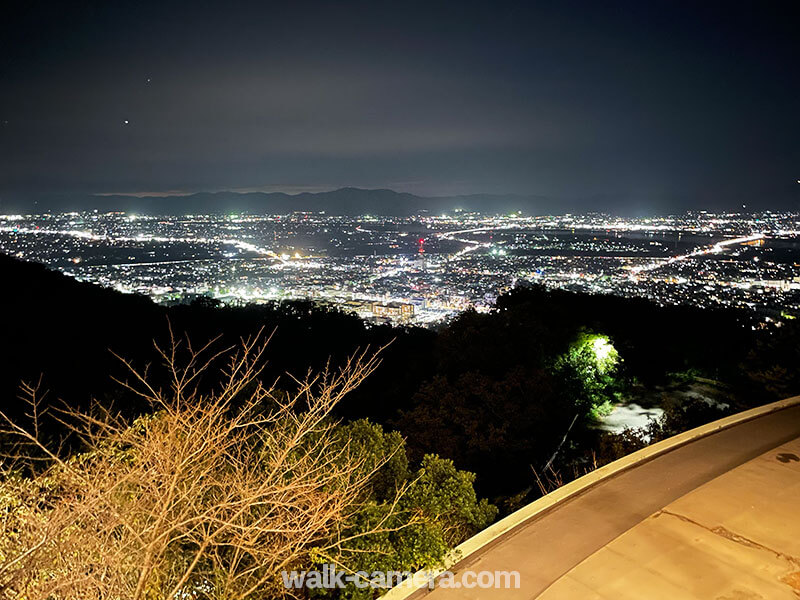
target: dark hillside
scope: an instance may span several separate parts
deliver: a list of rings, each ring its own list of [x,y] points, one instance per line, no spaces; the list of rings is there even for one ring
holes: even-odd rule
[[[267,379],[283,377],[281,386],[292,386],[286,372],[301,375],[328,362],[335,366],[359,348],[387,346],[379,369],[339,407],[339,415],[348,419],[365,417],[400,430],[408,439],[409,454],[416,460],[429,451],[455,460],[458,466],[478,472],[478,488],[485,494],[511,494],[531,477],[530,467],[545,463],[576,414],[583,415],[574,432],[584,431],[591,406],[624,398],[634,381],[645,388],[670,382],[676,374],[689,372],[732,385],[745,405],[796,392],[800,384],[793,361],[797,354],[797,328],[786,327],[777,334],[753,331],[743,314],[659,306],[643,301],[521,287],[499,298],[495,312],[484,314],[467,311],[437,331],[368,325],[356,317],[301,301],[221,309],[212,299],[166,309],[146,299],[79,282],[40,266],[0,255],[0,279],[5,283],[0,308],[3,317],[0,345],[0,408],[17,419],[25,412],[17,396],[19,382],[41,379],[50,403],[60,399],[71,406],[85,406],[91,397],[133,416],[143,409],[112,380],[126,373],[111,351],[141,366],[157,361],[152,341],[168,342],[169,324],[177,335],[187,335],[197,345],[220,335],[222,344],[231,344],[262,329],[274,333],[268,352]],[[590,335],[612,343],[621,360],[606,374],[598,373],[581,345]]]

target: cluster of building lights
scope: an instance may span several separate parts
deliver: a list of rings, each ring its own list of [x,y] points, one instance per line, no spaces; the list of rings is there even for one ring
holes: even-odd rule
[[[774,321],[800,311],[800,251],[794,249],[800,230],[800,215],[787,213],[739,214],[698,213],[642,219],[627,219],[598,214],[525,217],[519,214],[501,216],[456,212],[448,215],[403,217],[348,217],[305,212],[286,215],[224,215],[151,216],[93,212],[34,215],[0,216],[0,250],[24,259],[42,262],[76,277],[125,291],[147,294],[161,302],[181,302],[206,294],[231,304],[304,298],[335,305],[372,320],[434,323],[468,307],[488,311],[497,295],[526,280],[558,288],[650,298],[660,303],[737,307]]]

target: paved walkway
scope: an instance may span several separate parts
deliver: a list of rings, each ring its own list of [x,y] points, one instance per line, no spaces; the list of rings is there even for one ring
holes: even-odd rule
[[[411,597],[432,600],[477,599],[532,600],[550,588],[545,596],[548,600],[572,598],[644,599],[669,598],[714,598],[718,600],[749,600],[781,598],[766,592],[758,595],[704,595],[699,588],[695,595],[658,595],[659,591],[638,587],[650,573],[635,569],[637,550],[597,552],[639,524],[652,528],[669,521],[686,523],[680,535],[688,535],[690,522],[664,514],[664,507],[685,506],[675,501],[718,477],[766,453],[765,461],[773,467],[752,475],[745,485],[780,474],[783,478],[773,482],[777,488],[792,480],[800,484],[800,467],[795,462],[781,463],[769,458],[771,450],[800,436],[800,406],[795,406],[723,430],[680,447],[600,482],[577,496],[559,503],[546,513],[523,524],[475,554],[467,557],[452,569],[457,574],[465,570],[520,571],[522,586],[518,589],[421,589]],[[770,500],[784,503],[793,497],[772,494],[762,502],[763,528],[787,530],[800,542],[800,514],[781,525],[779,520],[788,518],[786,511],[770,514]],[[732,488],[723,492],[715,489],[708,498],[707,511],[720,507],[720,496],[750,498],[746,489],[738,489],[735,479]],[[615,558],[604,575],[601,563],[592,563],[594,553]],[[800,509],[800,488],[793,487],[794,507]],[[673,557],[675,573],[680,571],[679,553]],[[708,568],[720,573],[731,573],[712,564]],[[691,494],[696,507],[706,501]],[[633,595],[623,596],[620,590],[630,589]],[[648,547],[650,552],[657,552],[656,544]],[[751,539],[752,532],[746,531],[741,534]],[[702,574],[702,570],[693,572],[692,577]],[[651,535],[648,530],[641,535]]]
[[[772,450],[713,480],[658,511],[586,559],[559,579],[540,596],[540,600],[706,600],[797,600],[800,595],[800,438]]]

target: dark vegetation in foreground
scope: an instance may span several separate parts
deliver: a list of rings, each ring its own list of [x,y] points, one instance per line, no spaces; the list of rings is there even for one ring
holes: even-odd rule
[[[491,314],[467,312],[435,331],[407,327],[369,326],[356,317],[301,301],[223,309],[210,300],[166,308],[145,299],[81,283],[40,266],[0,256],[0,280],[4,281],[2,340],[0,347],[0,408],[11,417],[24,422],[26,409],[18,397],[19,381],[41,382],[46,404],[64,403],[74,409],[88,409],[90,398],[131,420],[149,411],[148,405],[113,380],[126,378],[124,367],[115,355],[128,359],[136,369],[158,361],[153,342],[168,343],[169,329],[199,344],[220,336],[219,344],[231,346],[261,330],[272,334],[261,379],[292,393],[295,384],[287,373],[299,376],[343,363],[358,349],[385,347],[376,371],[334,408],[335,415],[346,422],[365,419],[404,436],[409,459],[415,464],[431,453],[454,461],[456,467],[477,473],[475,489],[508,511],[540,494],[537,483],[553,472],[565,480],[645,444],[643,436],[602,434],[591,428],[593,417],[634,389],[654,390],[675,381],[676,374],[707,377],[730,391],[727,410],[699,400],[667,405],[664,419],[647,433],[655,440],[739,409],[797,393],[800,328],[792,323],[777,330],[754,329],[744,314],[673,307],[662,308],[645,301],[520,288],[502,296]],[[57,422],[42,425],[51,436],[62,435]],[[200,384],[210,388],[215,382],[206,377]]]
[[[403,438],[363,419],[345,423],[332,417],[333,408],[374,370],[378,357],[359,352],[339,367],[306,374],[290,394],[260,379],[266,345],[262,336],[254,336],[225,351],[208,344],[199,348],[176,338],[160,350],[159,378],[168,386],[154,386],[153,370],[128,369],[126,388],[148,406],[148,412],[132,421],[109,412],[59,411],[60,424],[82,442],[70,449],[40,435],[41,398],[36,387],[22,387],[32,419],[23,425],[2,417],[3,451],[0,473],[0,598],[35,600],[190,598],[198,600],[243,600],[255,598],[314,598],[318,590],[286,588],[286,572],[324,569],[330,563],[348,573],[412,571],[439,566],[451,548],[491,523],[498,510],[475,496],[474,474],[456,469],[451,461],[427,454],[416,469],[409,464]],[[350,583],[331,593],[341,599],[366,600],[376,595],[371,588]],[[207,375],[219,383],[211,388],[201,382]],[[374,583],[381,589],[395,585],[388,581]]]

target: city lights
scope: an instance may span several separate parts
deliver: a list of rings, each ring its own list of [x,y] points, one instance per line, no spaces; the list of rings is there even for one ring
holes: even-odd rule
[[[334,306],[375,322],[434,324],[467,309],[490,310],[497,296],[517,285],[536,284],[580,292],[647,298],[659,304],[738,308],[762,323],[776,325],[800,313],[800,259],[794,246],[800,230],[800,216],[793,213],[715,214],[704,211],[675,216],[628,219],[599,214],[526,217],[518,213],[502,216],[456,211],[453,215],[396,217],[378,216],[347,217],[307,211],[280,215],[207,215],[165,216],[91,212],[0,216],[0,250],[21,258],[41,262],[77,278],[113,288],[147,295],[162,303],[185,302],[206,294],[228,305],[303,298]],[[598,340],[595,353],[602,361],[611,350]]]

